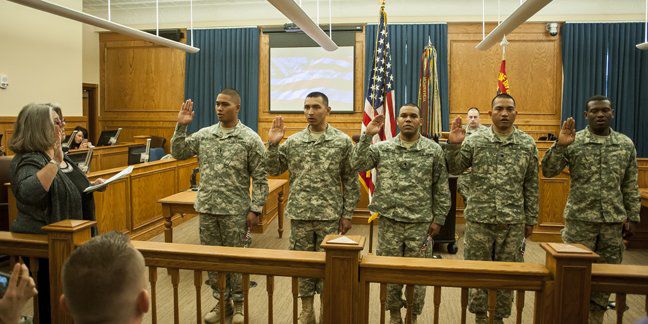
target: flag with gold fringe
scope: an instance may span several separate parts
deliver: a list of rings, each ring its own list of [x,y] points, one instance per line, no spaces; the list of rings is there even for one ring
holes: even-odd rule
[[[497,93],[498,95],[503,93],[510,94],[510,86],[508,77],[506,71],[506,48],[509,43],[504,36],[500,44],[502,48],[502,59],[498,76],[497,80],[498,80],[497,84],[498,86]]]
[[[508,93],[509,93],[509,81],[506,72],[506,61],[504,58],[501,63],[500,70],[498,77],[498,85],[497,94]]]
[[[421,64],[419,78],[418,105],[420,109],[422,121],[421,129],[421,133],[428,138],[433,137],[439,138],[442,130],[441,104],[440,100],[438,74],[437,59],[437,52],[430,40],[424,49],[421,56]]]

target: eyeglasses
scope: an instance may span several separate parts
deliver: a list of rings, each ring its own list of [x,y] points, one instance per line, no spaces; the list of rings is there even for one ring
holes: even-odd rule
[[[54,123],[60,127],[62,127],[66,125],[66,124],[65,120],[54,119]]]

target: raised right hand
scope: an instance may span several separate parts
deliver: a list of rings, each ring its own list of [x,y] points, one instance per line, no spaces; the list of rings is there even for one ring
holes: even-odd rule
[[[284,124],[282,116],[278,116],[274,118],[272,126],[268,133],[268,142],[275,145],[279,143],[283,138],[285,133],[286,127]]]
[[[56,141],[53,148],[53,159],[60,164],[63,160],[64,154],[62,149],[62,145],[60,141]]]
[[[464,141],[465,137],[465,130],[462,126],[462,122],[461,117],[457,117],[453,122],[451,126],[451,130],[448,137],[448,143],[451,144],[460,144]]]
[[[191,124],[192,121],[195,113],[194,114],[193,107],[193,103],[191,99],[189,99],[183,103],[180,110],[178,114],[178,121],[177,119],[178,124],[183,125],[187,125]]]
[[[366,135],[371,137],[379,133],[382,128],[384,125],[385,118],[384,115],[379,115],[374,117],[370,123],[366,126],[365,133]]]
[[[575,122],[573,118],[569,117],[563,124],[559,134],[558,139],[556,143],[559,146],[567,146],[574,142],[576,133],[575,128]]]

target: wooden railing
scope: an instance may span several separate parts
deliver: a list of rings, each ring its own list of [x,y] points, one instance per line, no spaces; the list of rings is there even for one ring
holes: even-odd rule
[[[648,266],[591,264],[599,257],[592,252],[576,253],[559,245],[543,243],[547,258],[545,264],[490,262],[385,257],[363,254],[364,237],[355,236],[356,245],[321,244],[326,252],[306,252],[278,250],[222,247],[139,241],[133,241],[133,245],[144,255],[149,271],[152,299],[152,322],[157,324],[157,304],[158,268],[166,269],[172,286],[174,323],[194,321],[188,318],[180,318],[180,301],[179,296],[180,270],[191,270],[196,301],[195,322],[202,323],[201,291],[204,271],[218,271],[220,288],[225,287],[225,272],[243,273],[245,321],[250,323],[248,302],[251,275],[264,275],[267,281],[268,322],[273,324],[274,312],[273,300],[275,276],[291,277],[292,288],[292,322],[297,323],[298,277],[323,278],[325,283],[323,293],[324,323],[372,323],[377,321],[369,318],[370,283],[380,283],[381,324],[384,320],[385,287],[387,283],[405,284],[407,300],[413,299],[413,285],[433,285],[434,322],[439,322],[442,287],[455,287],[461,289],[461,321],[465,324],[468,288],[483,288],[489,291],[489,320],[494,321],[495,289],[512,289],[517,295],[515,310],[517,323],[521,322],[525,291],[535,292],[533,323],[587,323],[590,291],[601,291],[617,293],[617,322],[621,324],[626,294],[648,295]],[[56,301],[61,293],[60,272],[63,264],[73,249],[90,239],[90,227],[94,222],[69,220],[46,226],[47,235],[25,235],[0,232],[0,254],[25,256],[34,261],[38,258],[49,258],[51,300]],[[52,302],[52,323],[73,323],[58,307],[58,303]],[[412,315],[409,309],[405,320],[410,322]],[[38,309],[35,299],[34,310]]]
[[[364,317],[359,322],[368,324],[370,283],[380,283],[380,324],[385,323],[385,300],[387,283],[406,284],[406,304],[412,303],[414,295],[414,285],[434,286],[434,323],[439,323],[439,317],[442,287],[461,287],[461,323],[466,323],[466,313],[468,301],[468,288],[482,288],[488,290],[489,301],[490,319],[494,320],[495,294],[497,289],[509,289],[517,291],[517,323],[521,323],[525,291],[536,291],[535,323],[542,323],[543,295],[547,285],[552,284],[552,278],[551,274],[544,265],[527,263],[499,262],[452,260],[435,260],[416,258],[399,258],[369,255],[364,257],[360,265],[360,286],[362,299],[359,308]],[[406,323],[410,323],[412,316],[412,307],[407,307]]]
[[[36,285],[38,286],[39,259],[47,259],[49,254],[48,247],[48,236],[43,234],[42,235],[34,234],[22,234],[7,232],[0,232],[0,255],[6,255],[10,256],[10,262],[11,268],[17,262],[22,261],[17,258],[27,258],[29,261],[29,267]],[[33,298],[33,317],[35,323],[39,323],[38,303],[39,303],[38,294]]]
[[[133,241],[133,245],[144,255],[146,264],[149,268],[149,280],[151,285],[152,305],[152,322],[157,324],[156,285],[158,268],[166,268],[171,280],[173,288],[174,308],[174,323],[189,322],[185,319],[180,320],[179,315],[178,289],[179,283],[179,270],[194,270],[194,284],[196,292],[196,323],[202,323],[201,294],[203,271],[217,271],[219,276],[221,315],[221,323],[225,322],[224,302],[225,276],[227,272],[242,273],[242,283],[244,299],[245,324],[249,322],[249,309],[248,300],[251,274],[265,275],[267,280],[268,306],[268,323],[273,323],[273,284],[275,276],[292,277],[293,323],[297,323],[297,277],[325,278],[325,255],[321,252],[306,252],[262,249],[222,247],[140,241]]]
[[[643,295],[645,299],[644,313],[648,317],[648,267],[644,266],[613,264],[592,264],[591,291],[611,293],[615,293],[616,313],[617,323],[622,323],[624,314],[626,310],[626,296],[629,294]]]

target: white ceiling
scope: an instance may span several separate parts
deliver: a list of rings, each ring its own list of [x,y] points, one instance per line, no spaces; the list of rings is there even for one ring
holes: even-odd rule
[[[111,8],[118,10],[132,9],[155,8],[155,1],[147,0],[111,0]],[[265,3],[265,1],[258,0],[256,1],[214,0],[193,0],[193,6],[228,4],[256,4]],[[83,5],[84,11],[89,11],[106,10],[108,4],[108,0],[83,0]],[[170,8],[185,7],[189,5],[189,0],[184,0],[180,1],[176,0],[159,0],[158,3],[160,8]]]
[[[194,27],[206,27],[274,25],[285,23],[289,21],[268,2],[260,0],[193,0]],[[644,21],[644,0],[555,0],[530,19],[534,21]],[[387,0],[386,8],[390,22],[440,22],[463,21],[482,21],[482,0]],[[113,21],[140,28],[148,28],[155,25],[155,0],[111,0],[111,14]],[[379,0],[331,0],[332,23],[377,23]],[[189,25],[189,0],[159,0],[159,18],[161,27],[185,27]],[[107,17],[108,0],[82,0],[84,11],[102,17]],[[498,0],[485,0],[487,21],[496,21],[498,16]],[[500,0],[500,15],[503,19],[519,5],[520,0]],[[302,7],[316,21],[318,0],[294,0],[298,3],[302,2]],[[320,10],[320,22],[324,24],[329,22],[329,0],[319,0]]]

